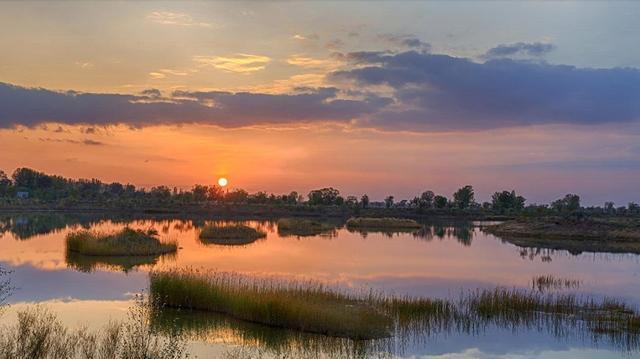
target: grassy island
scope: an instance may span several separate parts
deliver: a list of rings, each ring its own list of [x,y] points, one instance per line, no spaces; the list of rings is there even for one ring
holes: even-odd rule
[[[384,217],[380,218],[364,217],[351,217],[346,224],[347,228],[360,229],[395,230],[407,230],[418,229],[422,227],[419,223],[411,219],[400,218]]]
[[[249,226],[240,224],[230,225],[224,225],[210,224],[203,227],[199,236],[200,240],[206,243],[210,243],[224,245],[240,245],[252,243],[258,239],[266,237],[266,233],[264,232]]]
[[[335,230],[335,227],[329,223],[312,219],[298,218],[282,218],[277,221],[278,228],[278,232],[280,235],[307,236],[312,236],[317,235]]]
[[[538,218],[522,218],[486,227],[484,231],[498,236],[507,241],[522,247],[536,247],[571,251],[575,253],[584,252],[615,252],[640,253],[640,220],[636,218],[612,217],[592,217],[581,219],[575,219],[559,217],[542,217]]]
[[[378,309],[361,300],[327,289],[321,285],[299,285],[299,283],[276,283],[266,280],[262,281],[236,275],[223,273],[203,273],[191,270],[176,270],[164,272],[154,272],[150,274],[150,292],[153,299],[169,307],[216,312],[225,314],[238,319],[278,327],[308,332],[355,339],[370,339],[389,336],[392,321]]]
[[[463,293],[458,300],[417,297],[398,297],[372,292],[352,294],[312,282],[278,281],[245,276],[232,273],[202,272],[190,269],[150,273],[150,293],[152,300],[169,308],[215,312],[249,322],[305,332],[352,339],[382,339],[416,332],[426,335],[453,329],[474,332],[491,324],[507,327],[549,324],[549,328],[567,327],[566,334],[582,329],[586,334],[618,341],[628,341],[628,346],[640,342],[640,316],[636,309],[622,302],[606,299],[599,301],[570,294],[547,293],[536,289],[530,291],[504,288],[486,289]]]
[[[157,232],[153,229],[145,231],[125,228],[117,232],[108,234],[93,231],[83,230],[69,233],[66,238],[67,251],[89,256],[150,256],[176,252],[177,250],[177,241],[161,241],[157,236]]]

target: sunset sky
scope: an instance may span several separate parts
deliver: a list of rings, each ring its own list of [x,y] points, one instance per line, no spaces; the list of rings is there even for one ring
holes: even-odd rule
[[[368,194],[376,200],[391,194],[402,200],[428,189],[448,195],[463,184],[475,185],[478,201],[487,200],[495,190],[515,189],[532,202],[545,203],[571,192],[579,193],[587,205],[613,200],[619,206],[640,199],[640,2],[578,3],[454,2],[302,2],[280,3],[246,2],[117,2],[0,2],[0,168],[9,173],[21,166],[65,176],[127,182],[146,187],[163,184],[187,189],[196,183],[213,184],[224,175],[232,187],[280,193],[332,186],[347,194]]]

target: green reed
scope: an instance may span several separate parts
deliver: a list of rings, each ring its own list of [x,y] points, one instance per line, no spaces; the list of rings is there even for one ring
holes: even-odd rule
[[[176,252],[178,247],[176,241],[161,241],[157,236],[157,232],[152,229],[146,231],[140,230],[135,230],[128,227],[114,233],[102,233],[94,231],[82,230],[69,233],[66,238],[67,251],[90,256],[148,256]]]

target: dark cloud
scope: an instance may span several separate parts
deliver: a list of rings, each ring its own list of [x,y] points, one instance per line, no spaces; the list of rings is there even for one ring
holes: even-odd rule
[[[287,94],[278,94],[215,92],[192,92],[178,91],[173,94],[174,98],[166,101],[149,101],[147,96],[66,92],[59,92],[38,88],[27,88],[0,83],[0,128],[18,125],[34,126],[48,122],[71,124],[97,125],[126,124],[135,127],[160,124],[193,123],[204,123],[230,127],[236,127],[257,124],[280,123],[302,121],[348,121],[374,112],[390,103],[390,99],[372,95],[358,100],[338,99],[338,90],[334,88],[311,89],[303,93]]]
[[[68,139],[64,139],[45,137],[41,137],[40,136],[39,141],[44,142],[52,142],[65,143],[80,144],[92,146],[99,146],[106,145],[102,142],[98,141],[89,139],[79,140]]]
[[[354,58],[361,65],[353,70],[333,72],[329,78],[355,81],[359,86],[386,85],[393,89],[397,103],[391,108],[387,108],[373,115],[368,121],[371,126],[393,129],[475,129],[550,123],[594,124],[601,123],[631,121],[640,119],[640,70],[631,68],[589,69],[505,59],[477,63],[468,59],[410,51],[396,54],[375,52],[346,54],[346,58]]]
[[[393,45],[417,50],[425,52],[429,52],[431,49],[431,44],[423,41],[411,35],[402,35],[388,34],[384,34],[379,36],[380,38]]]
[[[539,42],[531,43],[517,42],[519,43],[507,44],[502,44],[488,50],[483,56],[483,58],[490,59],[494,59],[517,56],[532,57],[539,57],[544,55],[556,48],[552,44]]]

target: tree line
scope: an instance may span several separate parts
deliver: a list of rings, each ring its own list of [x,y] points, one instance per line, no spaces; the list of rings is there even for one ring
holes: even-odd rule
[[[594,207],[582,208],[579,195],[569,194],[547,205],[526,204],[526,199],[512,190],[497,191],[491,197],[491,201],[479,203],[475,200],[474,186],[466,185],[460,188],[449,197],[428,190],[413,198],[396,201],[394,196],[388,196],[381,202],[372,202],[366,193],[360,197],[352,196],[342,196],[339,190],[329,187],[310,191],[305,197],[294,191],[287,194],[276,194],[264,192],[249,193],[242,189],[226,190],[216,185],[195,185],[189,190],[159,186],[147,189],[117,182],[105,183],[96,179],[82,179],[76,180],[48,174],[28,168],[17,168],[10,177],[0,169],[0,197],[5,202],[38,201],[47,203],[56,202],[70,205],[76,202],[112,202],[136,204],[193,203],[213,203],[334,206],[365,209],[371,207],[415,209],[419,211],[432,210],[485,211],[502,214],[528,213],[541,214],[552,212],[565,213],[580,211],[608,214],[640,214],[640,206],[633,202],[621,207],[615,207],[614,202],[606,202],[603,207]]]

